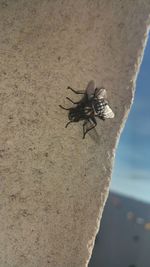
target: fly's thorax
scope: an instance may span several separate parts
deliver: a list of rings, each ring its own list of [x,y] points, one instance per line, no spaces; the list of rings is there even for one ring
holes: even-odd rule
[[[70,121],[79,121],[79,120],[78,116],[79,117],[78,113],[77,108],[72,108],[69,110],[68,117]]]
[[[91,106],[85,106],[84,109],[84,115],[88,117],[89,115],[90,117],[93,112],[93,110]]]
[[[70,109],[68,115],[69,120],[72,121],[77,122],[84,119],[85,115],[84,108],[82,105],[78,105],[75,107]]]

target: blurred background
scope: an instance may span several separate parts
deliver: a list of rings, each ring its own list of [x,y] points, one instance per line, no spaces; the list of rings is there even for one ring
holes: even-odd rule
[[[117,151],[114,169],[109,197],[106,203],[101,223],[101,227],[100,231],[97,235],[94,248],[89,267],[150,267],[150,35],[148,41],[143,60],[138,77],[136,85],[136,92],[133,106],[122,134],[120,140]]]

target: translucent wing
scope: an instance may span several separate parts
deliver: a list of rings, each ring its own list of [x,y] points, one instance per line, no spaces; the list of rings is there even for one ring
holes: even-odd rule
[[[94,95],[95,87],[94,82],[92,79],[88,84],[86,88],[86,92],[89,98]]]
[[[104,109],[103,114],[104,118],[114,118],[114,116],[115,116],[113,112],[109,106],[110,105],[106,105]]]
[[[97,88],[97,98],[99,99],[103,98],[107,98],[107,93],[105,89],[103,88]]]

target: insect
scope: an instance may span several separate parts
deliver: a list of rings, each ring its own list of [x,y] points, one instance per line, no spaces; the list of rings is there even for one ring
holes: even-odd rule
[[[68,97],[66,97],[73,105],[74,103],[73,107],[67,108],[66,108],[61,105],[58,106],[64,110],[68,110],[68,115],[69,121],[66,125],[65,127],[67,128],[69,124],[76,122],[83,121],[83,138],[84,140],[86,134],[91,130],[96,127],[97,123],[96,118],[98,118],[104,121],[105,119],[110,118],[114,118],[114,114],[108,104],[108,101],[106,100],[107,96],[105,88],[95,88],[94,81],[90,81],[87,86],[85,90],[74,90],[74,89],[70,87],[66,88],[77,94],[83,95],[82,96],[82,98],[77,102],[75,102]]]

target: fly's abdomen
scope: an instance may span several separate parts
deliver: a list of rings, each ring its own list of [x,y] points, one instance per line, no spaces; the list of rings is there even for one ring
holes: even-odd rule
[[[105,110],[105,105],[106,107],[107,103],[104,99],[99,99],[101,100],[93,100],[93,104],[92,102],[95,114],[96,115],[102,116],[103,115]]]
[[[109,108],[108,102],[104,99],[99,99],[97,100],[93,100],[93,107],[95,114],[96,115],[104,119],[110,118],[114,118],[114,114],[110,107]]]

